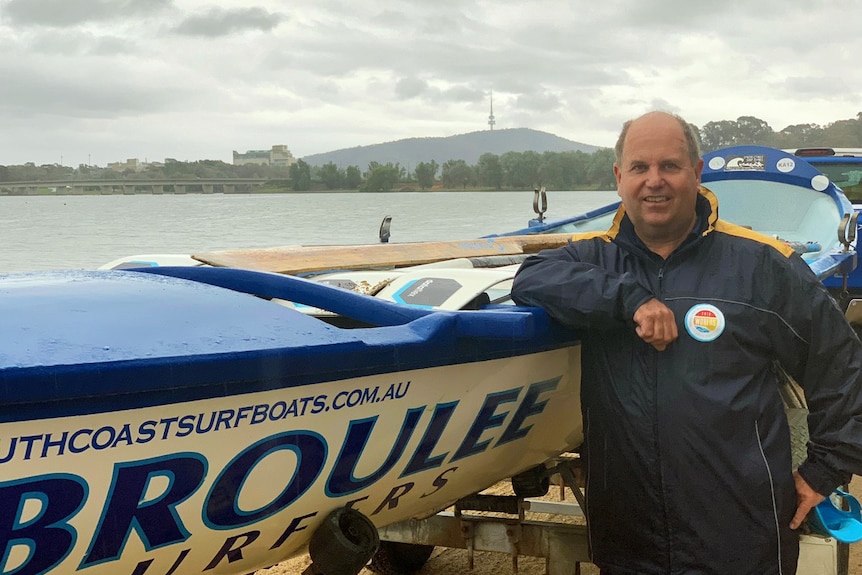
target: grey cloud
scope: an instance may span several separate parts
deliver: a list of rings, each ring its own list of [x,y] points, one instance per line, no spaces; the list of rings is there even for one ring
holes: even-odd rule
[[[96,36],[91,33],[69,29],[36,34],[31,39],[25,50],[29,54],[38,54],[46,56],[57,56],[65,58],[83,56],[100,56],[111,57],[137,52],[137,46],[133,39],[114,36]]]
[[[524,94],[519,96],[516,101],[518,107],[522,109],[530,111],[543,112],[555,111],[561,108],[563,104],[559,95],[549,92],[538,92],[540,93]]]
[[[476,102],[484,100],[488,98],[488,92],[471,86],[457,86],[447,89],[442,92],[442,99],[451,102]]]
[[[416,97],[421,95],[428,90],[428,84],[423,80],[415,78],[402,78],[396,83],[395,90],[396,95],[401,99],[407,99]]]
[[[0,84],[0,112],[21,116],[56,116],[80,118],[108,118],[130,113],[145,113],[165,110],[171,100],[183,96],[179,90],[165,90],[158,86],[149,86],[144,83],[136,84],[132,76],[113,76],[106,72],[104,81],[96,81],[90,76],[75,77],[57,70],[38,72],[0,66],[0,76],[7,80]]]
[[[178,35],[206,37],[220,37],[251,30],[269,32],[286,19],[282,14],[271,12],[259,7],[229,9],[211,8],[206,12],[189,16],[172,29]]]
[[[847,92],[850,88],[846,85],[842,85],[843,81],[837,84],[834,78],[814,76],[802,77],[796,77],[787,77],[780,83],[778,87],[783,93],[797,97],[814,98],[820,96],[827,97],[834,97],[836,93],[845,93],[850,99],[856,99],[856,94]]]
[[[32,0],[8,0],[0,4],[0,15],[5,24],[22,27],[37,26],[58,27],[58,28],[75,26],[86,23],[122,20],[132,16],[155,13],[172,5],[172,0]]]

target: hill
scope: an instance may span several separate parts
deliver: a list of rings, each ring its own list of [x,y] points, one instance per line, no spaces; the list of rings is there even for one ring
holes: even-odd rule
[[[332,162],[342,169],[353,164],[364,171],[370,162],[375,161],[382,164],[397,163],[402,167],[413,169],[419,163],[434,160],[440,165],[449,160],[463,160],[469,165],[475,165],[482,154],[489,153],[500,155],[509,151],[520,152],[528,151],[545,152],[583,151],[589,153],[596,151],[598,147],[569,140],[546,132],[525,128],[488,130],[444,137],[409,138],[385,143],[350,148],[302,157],[310,166],[319,166]]]

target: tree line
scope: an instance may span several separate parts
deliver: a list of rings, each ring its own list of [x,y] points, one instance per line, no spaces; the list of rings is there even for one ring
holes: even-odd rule
[[[340,167],[331,162],[320,166],[311,166],[301,159],[289,167],[261,165],[234,165],[212,159],[189,162],[170,161],[163,164],[146,164],[143,170],[121,172],[82,164],[76,168],[54,164],[37,166],[32,163],[10,166],[0,165],[0,182],[18,181],[115,179],[119,175],[131,180],[203,178],[260,178],[268,180],[270,189],[299,191],[320,190],[353,190],[376,192],[396,190],[467,189],[526,189],[543,186],[550,190],[614,189],[615,185],[612,169],[614,158],[613,150],[604,148],[594,152],[509,152],[502,154],[483,154],[475,165],[469,165],[464,160],[452,159],[440,165],[434,160],[419,163],[410,171],[398,164],[371,162],[364,171],[358,166]],[[815,124],[795,124],[775,132],[767,122],[752,116],[742,116],[734,120],[711,121],[702,127],[692,126],[699,136],[703,153],[738,144],[756,144],[785,149],[818,146],[841,147],[862,147],[862,111],[853,119],[841,120],[822,126]]]

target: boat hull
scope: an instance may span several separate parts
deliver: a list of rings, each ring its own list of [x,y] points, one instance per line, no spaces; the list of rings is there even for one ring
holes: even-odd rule
[[[460,498],[580,445],[582,434],[579,397],[580,349],[576,340],[551,333],[503,336],[508,350],[464,333],[493,327],[462,327],[453,311],[438,326],[439,311],[399,325],[339,331],[284,306],[210,286],[128,272],[0,280],[0,306],[9,305],[7,335],[0,383],[5,399],[0,416],[0,572],[21,574],[86,572],[98,575],[207,572],[215,574],[251,573],[304,550],[312,534],[332,510],[347,506],[358,510],[378,526],[433,513]],[[50,306],[41,313],[14,314],[15,300],[37,298]],[[396,358],[386,370],[374,360],[380,346]],[[162,326],[161,341],[156,341],[157,325],[169,311],[174,323]],[[463,312],[465,326],[483,312]],[[313,305],[324,305],[320,298],[296,297]],[[405,332],[419,333],[414,350]],[[139,306],[137,311],[121,312],[122,303]],[[118,286],[137,287],[117,298]],[[353,353],[357,341],[370,357]],[[225,318],[209,316],[226,305]],[[451,329],[462,334],[436,341]],[[314,284],[312,291],[337,289]],[[462,349],[447,356],[449,346]]]

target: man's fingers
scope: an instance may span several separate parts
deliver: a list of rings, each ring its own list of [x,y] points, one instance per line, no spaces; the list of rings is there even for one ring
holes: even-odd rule
[[[790,524],[790,528],[795,530],[799,528],[806,517],[810,508],[803,510],[800,506],[797,510]]]

